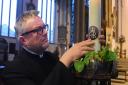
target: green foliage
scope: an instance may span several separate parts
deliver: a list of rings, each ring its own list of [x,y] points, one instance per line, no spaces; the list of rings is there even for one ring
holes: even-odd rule
[[[102,60],[107,61],[115,61],[116,60],[116,56],[117,56],[115,52],[111,51],[108,47],[104,47],[100,49],[102,50],[99,51],[99,54]]]
[[[74,64],[75,70],[78,72],[82,72],[85,66],[84,62],[81,60],[76,60]]]
[[[116,60],[116,56],[117,56],[115,52],[111,51],[108,47],[102,47],[100,51],[97,52],[93,51],[86,53],[84,57],[79,59],[74,62],[74,67],[77,72],[82,72],[83,71],[85,66],[89,64],[91,61],[91,60],[100,61],[115,61]]]

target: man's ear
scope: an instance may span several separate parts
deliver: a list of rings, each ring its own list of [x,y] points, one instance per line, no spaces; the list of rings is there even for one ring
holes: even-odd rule
[[[24,36],[19,36],[19,40],[22,45],[27,45],[27,42]]]

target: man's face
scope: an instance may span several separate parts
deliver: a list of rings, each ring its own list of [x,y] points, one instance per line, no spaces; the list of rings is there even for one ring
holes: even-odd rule
[[[25,37],[25,39],[26,43],[25,43],[28,48],[33,51],[39,53],[43,52],[49,45],[48,40],[46,27],[48,26],[46,25],[45,25],[40,17],[35,17],[27,21],[26,26],[28,29],[26,29],[26,33],[27,34],[23,33],[24,34],[23,36]],[[26,35],[28,36],[24,36],[25,35]]]

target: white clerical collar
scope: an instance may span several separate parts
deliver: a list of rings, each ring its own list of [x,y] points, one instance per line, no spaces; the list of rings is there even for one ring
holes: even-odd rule
[[[40,55],[34,52],[23,46],[24,49],[30,53],[36,55],[40,56],[40,58],[43,58],[43,53],[41,54]]]

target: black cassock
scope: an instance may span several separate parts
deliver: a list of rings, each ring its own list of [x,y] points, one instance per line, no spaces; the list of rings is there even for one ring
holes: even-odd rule
[[[13,61],[7,62],[5,63],[5,67],[0,74],[5,85],[74,85],[74,78],[70,70],[70,68],[65,67],[63,63],[62,63],[57,59],[59,58],[53,55],[53,54],[49,52],[45,52],[43,53],[43,57],[41,58],[37,55],[32,54],[27,51],[23,49],[22,50],[20,53],[20,56],[16,56]]]

